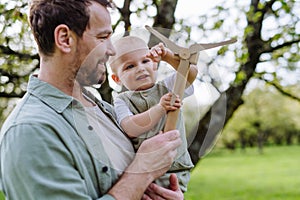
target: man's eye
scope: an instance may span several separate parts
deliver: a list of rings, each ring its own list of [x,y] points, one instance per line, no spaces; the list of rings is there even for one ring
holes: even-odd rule
[[[108,36],[102,36],[98,37],[99,39],[104,40],[108,39]]]
[[[135,66],[133,65],[129,65],[125,67],[125,70],[131,69]]]
[[[102,40],[105,40],[110,38],[110,34],[106,34],[108,35],[99,35],[98,38]]]

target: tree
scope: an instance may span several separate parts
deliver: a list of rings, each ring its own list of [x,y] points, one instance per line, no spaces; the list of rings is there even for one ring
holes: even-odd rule
[[[208,131],[210,127],[208,125],[210,121],[212,124],[227,123],[234,113],[243,103],[242,97],[245,90],[251,79],[256,78],[263,80],[267,83],[275,86],[281,93],[289,96],[298,101],[300,97],[285,90],[283,86],[287,82],[280,74],[281,70],[288,72],[299,71],[299,57],[298,53],[300,39],[299,34],[299,30],[296,30],[294,24],[298,23],[299,18],[299,14],[295,7],[296,1],[270,0],[271,1],[257,0],[251,0],[250,4],[245,7],[241,6],[242,10],[239,10],[234,26],[240,26],[244,30],[239,38],[241,39],[241,45],[235,49],[235,56],[237,59],[238,65],[234,71],[234,79],[226,89],[220,91],[220,97],[214,104],[212,108],[216,107],[216,111],[211,110],[200,120],[196,135],[190,148],[192,158],[195,163],[199,160],[199,150],[205,140]],[[228,20],[231,8],[225,4],[216,8],[218,12],[209,12],[218,16],[217,20],[211,29],[228,30]],[[220,116],[222,105],[226,106],[226,112],[224,118]],[[267,64],[274,66],[271,72],[266,68]],[[218,53],[221,55],[227,47],[223,47]],[[212,19],[214,16],[207,16],[202,19]],[[273,27],[267,27],[267,22],[272,23]],[[232,33],[235,29],[232,25],[229,29]],[[214,133],[221,131],[222,127],[215,131]],[[281,20],[287,17],[290,21]],[[240,5],[237,0],[235,5]],[[205,31],[205,25],[201,25]],[[297,78],[294,84],[300,80]],[[226,97],[226,101],[221,99]],[[215,83],[216,88],[219,88]]]
[[[297,143],[298,135],[300,130],[300,126],[298,122],[300,119],[300,104],[292,99],[281,94],[271,86],[266,85],[255,89],[248,93],[244,94],[243,99],[245,103],[236,111],[234,115],[227,124],[220,143],[235,143],[235,145],[239,145],[243,148],[251,146],[258,146],[262,151],[262,147],[266,145],[281,145],[279,144],[289,145]]]
[[[283,0],[252,0],[247,3],[235,0],[225,1],[205,15],[197,17],[197,24],[193,24],[187,20],[175,19],[174,14],[178,0],[156,0],[150,1],[124,0],[123,4],[117,5],[118,19],[115,23],[114,28],[121,27],[126,30],[133,29],[136,22],[130,21],[140,17],[151,21],[154,27],[163,27],[171,30],[165,34],[169,36],[173,30],[187,33],[186,41],[191,43],[196,33],[200,36],[196,38],[197,42],[214,42],[212,38],[217,41],[236,35],[239,42],[233,46],[220,48],[212,58],[204,61],[208,67],[201,68],[199,79],[214,87],[219,93],[216,101],[212,103],[210,108],[195,127],[191,145],[189,149],[194,163],[198,162],[200,158],[210,146],[224,126],[243,102],[242,97],[246,87],[250,84],[252,79],[259,79],[273,86],[283,94],[299,101],[299,96],[287,90],[284,86],[298,83],[299,79],[295,78],[286,81],[284,73],[290,75],[299,73],[299,15],[299,2],[292,0],[287,2]],[[38,70],[39,58],[33,44],[28,25],[26,21],[27,1],[9,1],[1,0],[0,10],[1,14],[0,59],[0,105],[5,108],[9,99],[22,97],[25,91],[29,74]],[[107,83],[101,87],[100,92],[105,100],[110,102],[111,96],[111,91]],[[216,76],[216,71],[225,72],[225,76]],[[205,41],[198,41],[200,37],[206,39]],[[226,80],[222,77],[233,77]]]

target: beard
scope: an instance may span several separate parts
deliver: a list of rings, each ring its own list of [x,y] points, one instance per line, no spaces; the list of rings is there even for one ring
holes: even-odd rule
[[[100,78],[101,78],[101,74],[98,73],[97,70],[86,70],[81,68],[78,72],[76,78],[76,79],[82,87],[83,86],[91,86],[95,84],[99,84]]]
[[[76,55],[77,59],[79,62],[77,63],[81,63],[78,69],[76,74],[76,78],[75,78],[81,86],[91,86],[97,84],[102,84],[106,79],[106,67],[104,63],[106,63],[109,57],[100,45],[98,45],[92,50],[83,58],[82,55],[81,49],[77,49],[76,51]]]

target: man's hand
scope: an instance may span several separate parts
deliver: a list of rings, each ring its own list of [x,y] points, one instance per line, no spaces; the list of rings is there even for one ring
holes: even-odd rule
[[[181,141],[179,133],[176,129],[162,134],[162,132],[157,135],[144,141],[139,148],[136,154],[135,158],[130,166],[126,170],[126,172],[131,173],[138,173],[147,174],[154,180],[164,174],[169,168],[173,162],[175,157],[177,153],[177,148],[181,145]]]
[[[176,174],[171,174],[169,181],[170,181],[169,189],[164,188],[153,183],[150,184],[145,193],[143,196],[142,200],[183,200],[184,198],[184,196],[181,190],[180,191],[178,180]]]
[[[164,174],[170,167],[173,162],[175,157],[177,153],[177,149],[180,145],[181,141],[179,133],[177,130],[173,130],[164,133],[163,135],[161,131],[161,133],[155,136],[144,141],[139,148],[133,161],[125,171],[119,180],[110,190],[108,194],[112,195],[115,199],[119,199],[138,200],[142,198],[147,187],[156,179]],[[170,193],[163,194],[163,198],[166,195],[172,197],[181,194],[177,191],[169,191]],[[172,189],[177,189],[177,177],[175,182],[173,178],[170,185]],[[165,192],[161,190],[164,188],[158,188],[155,186],[151,186],[155,193]]]

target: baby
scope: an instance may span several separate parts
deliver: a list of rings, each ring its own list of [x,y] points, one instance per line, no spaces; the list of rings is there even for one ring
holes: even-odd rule
[[[114,105],[118,121],[129,138],[130,138],[136,151],[143,141],[159,133],[163,129],[166,119],[166,112],[173,111],[181,107],[181,101],[177,95],[175,103],[171,105],[172,91],[176,76],[175,72],[169,77],[157,83],[157,78],[158,62],[161,60],[167,62],[176,70],[179,63],[179,58],[175,55],[161,43],[155,46],[150,50],[145,41],[135,36],[127,36],[120,39],[113,44],[116,50],[116,55],[111,57],[109,62],[112,72],[112,78],[117,84],[124,85],[128,91],[120,93],[114,100]],[[168,172],[157,180],[156,183],[164,187],[169,187],[169,177],[171,173],[175,173],[178,178],[181,189],[185,193],[190,177],[190,171],[193,167],[190,156],[187,150],[187,144],[184,123],[182,113],[180,112],[178,121],[176,127],[180,132],[182,141],[182,145],[177,150],[178,154],[174,162]],[[196,66],[190,66],[186,89],[185,90],[185,97],[192,95],[194,90],[191,84],[195,79],[198,73]]]

